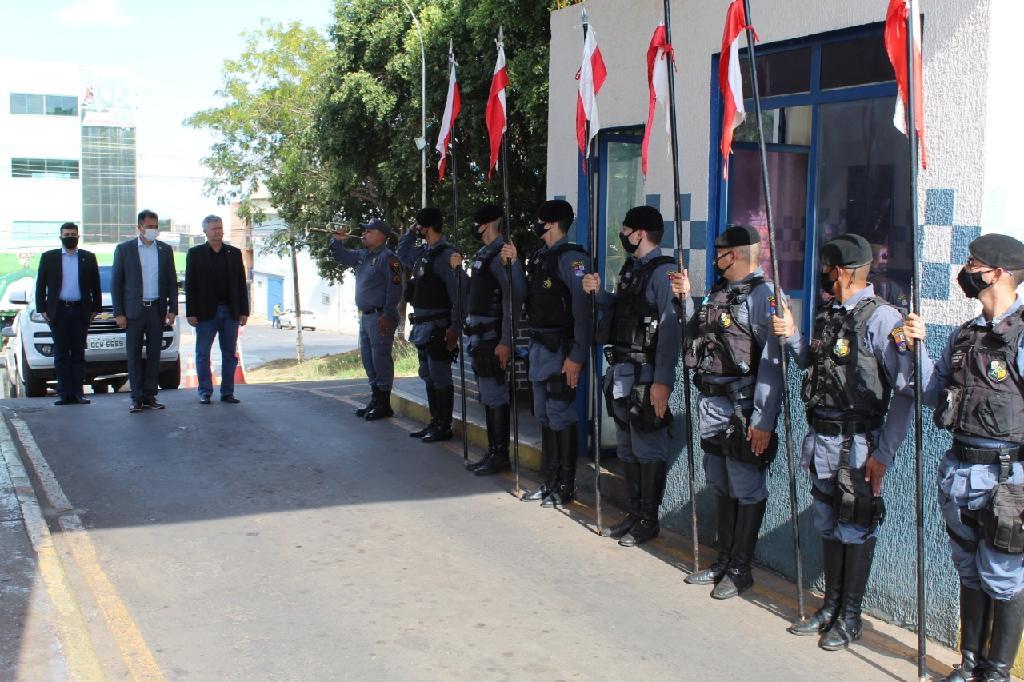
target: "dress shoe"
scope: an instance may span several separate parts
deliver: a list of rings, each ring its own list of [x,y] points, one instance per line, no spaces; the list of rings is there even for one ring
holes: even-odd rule
[[[237,404],[241,402],[240,400],[233,395],[223,395],[219,398],[221,402],[232,404]]]
[[[142,401],[132,401],[129,408],[129,413],[137,413],[142,411],[146,408]]]
[[[377,389],[371,387],[371,398],[365,406],[354,411],[355,416],[361,418],[365,418],[366,414],[375,407],[378,397],[378,393]]]
[[[143,400],[143,406],[148,409],[160,410],[165,409],[165,405],[157,401],[156,398],[149,398]]]
[[[72,398],[59,397],[53,404],[57,406],[72,405],[77,403],[77,399]]]
[[[205,405],[211,404],[211,396],[206,394],[201,394],[199,397],[199,403]]]
[[[82,404],[84,405],[91,404],[91,400],[87,398],[83,395],[80,395],[75,398],[75,402],[78,404]]]

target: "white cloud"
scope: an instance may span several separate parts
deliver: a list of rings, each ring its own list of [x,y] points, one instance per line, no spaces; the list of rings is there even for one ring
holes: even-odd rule
[[[117,0],[77,0],[54,13],[59,22],[71,25],[125,27],[135,22],[134,18],[121,13],[117,5]]]

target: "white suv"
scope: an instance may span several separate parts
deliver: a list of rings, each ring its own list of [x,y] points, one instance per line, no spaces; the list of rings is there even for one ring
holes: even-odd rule
[[[32,293],[16,292],[10,294],[10,304],[26,306],[16,316],[11,326],[3,328],[2,333],[10,342],[6,354],[6,361],[9,383],[29,398],[46,395],[48,382],[55,382],[56,378],[53,363],[53,341],[49,326],[35,308]],[[100,266],[102,309],[89,328],[85,356],[85,383],[91,385],[94,391],[104,392],[111,386],[116,391],[127,382],[127,357],[125,347],[126,332],[118,328],[113,316],[110,293],[111,266]],[[164,326],[160,362],[159,385],[160,389],[176,389],[180,383],[179,316],[172,326]]]

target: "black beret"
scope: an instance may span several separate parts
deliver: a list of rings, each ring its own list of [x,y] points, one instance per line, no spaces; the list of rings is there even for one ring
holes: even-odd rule
[[[487,204],[478,208],[474,215],[473,222],[478,225],[487,224],[499,219],[503,216],[503,210],[501,206],[492,204]]]
[[[1014,238],[1007,235],[991,233],[979,237],[969,244],[969,252],[972,257],[990,267],[1011,270],[1024,270],[1024,244]]]
[[[565,200],[556,199],[543,202],[537,212],[537,219],[544,223],[559,222],[564,220],[573,221],[575,217],[573,207]]]
[[[870,264],[873,259],[870,243],[863,236],[853,233],[848,233],[840,235],[823,245],[820,252],[820,264],[830,267],[836,266],[843,267],[858,267]]]
[[[717,248],[727,248],[760,244],[761,238],[759,231],[750,225],[733,224],[728,226],[726,230],[715,239],[714,246]]]
[[[431,227],[440,229],[443,222],[443,217],[441,211],[434,207],[426,207],[419,210],[416,214],[415,219],[417,224],[423,227]]]
[[[664,221],[662,216],[658,210],[650,206],[645,206],[634,207],[628,210],[622,222],[624,226],[634,229],[643,230],[650,232],[660,233],[664,231]]]

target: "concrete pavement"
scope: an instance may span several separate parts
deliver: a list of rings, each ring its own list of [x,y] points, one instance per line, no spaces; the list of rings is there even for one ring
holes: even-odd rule
[[[163,392],[168,410],[129,415],[125,395],[97,395],[92,405],[55,408],[46,400],[4,400],[3,411],[18,436],[20,454],[38,444],[37,484],[44,486],[55,540],[97,658],[112,679],[147,671],[147,655],[165,679],[625,679],[723,678],[728,679],[913,679],[917,674],[898,632],[876,622],[866,643],[838,655],[821,652],[814,638],[795,638],[784,631],[793,609],[779,596],[788,585],[761,572],[759,589],[726,603],[709,600],[708,590],[683,584],[685,560],[671,537],[646,549],[625,549],[588,531],[589,511],[577,504],[567,514],[522,503],[509,495],[509,478],[476,478],[462,470],[461,443],[425,445],[406,436],[415,424],[399,419],[368,424],[350,415],[367,390],[361,381],[241,387],[242,405],[199,406],[192,391]],[[951,652],[932,646],[940,660],[951,660]]]

